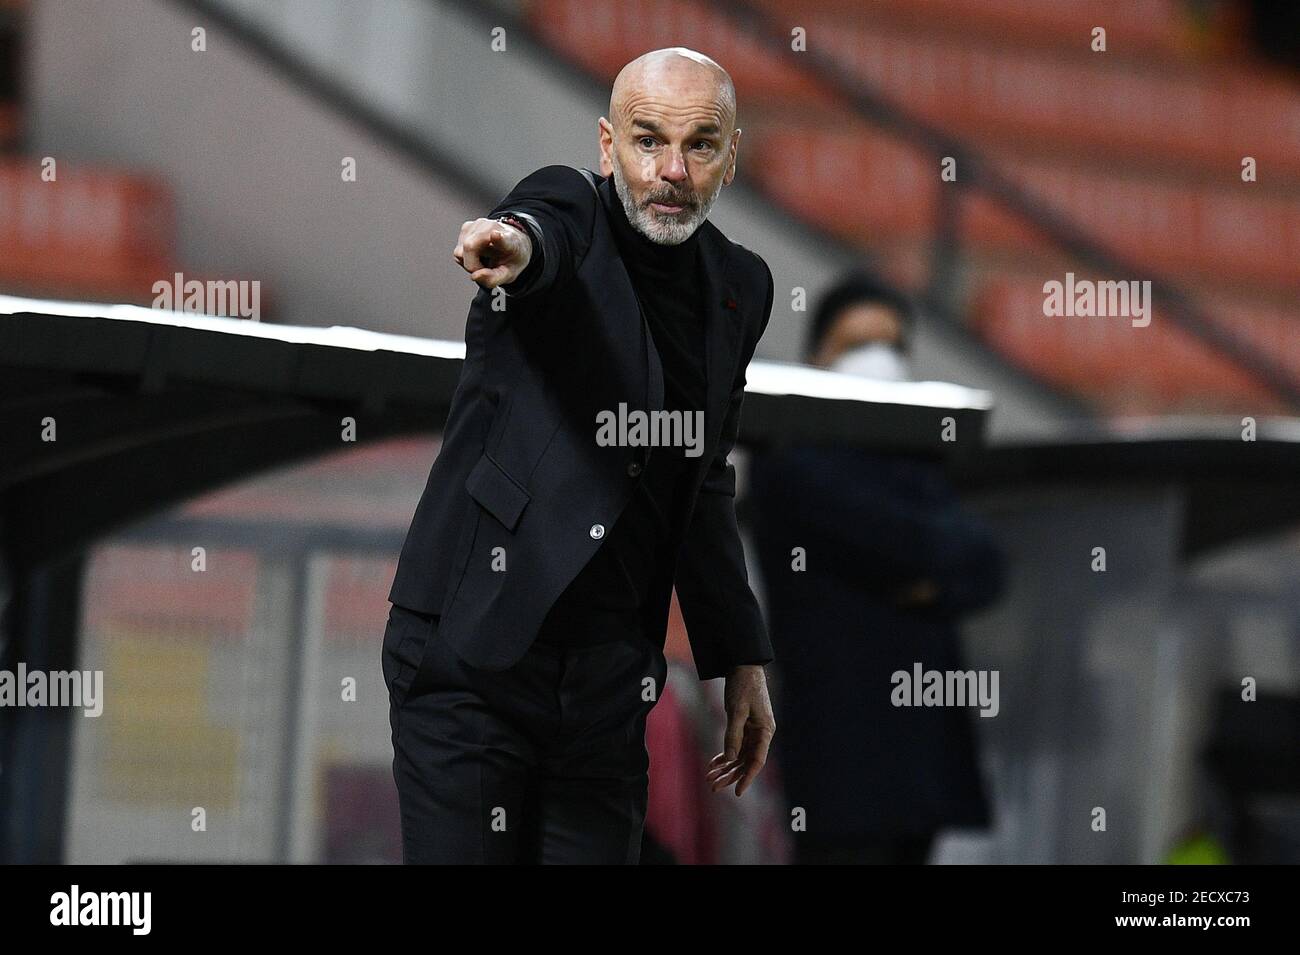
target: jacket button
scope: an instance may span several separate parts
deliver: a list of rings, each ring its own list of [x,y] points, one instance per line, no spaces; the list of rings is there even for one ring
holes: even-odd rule
[[[642,473],[642,465],[636,461],[632,461],[627,466],[627,474],[632,477],[636,477]]]
[[[598,524],[593,524],[589,530],[589,536],[593,539],[597,540],[602,539],[605,533],[605,529],[602,524],[596,523]]]

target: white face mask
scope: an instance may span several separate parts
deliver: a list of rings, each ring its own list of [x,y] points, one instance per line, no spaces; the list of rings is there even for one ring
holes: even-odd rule
[[[849,349],[836,358],[829,367],[832,371],[883,380],[901,381],[910,379],[910,369],[906,358],[894,346],[881,342],[875,342]]]

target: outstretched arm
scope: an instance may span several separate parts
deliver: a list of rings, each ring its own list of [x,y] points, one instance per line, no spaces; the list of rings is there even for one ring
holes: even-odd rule
[[[540,296],[564,286],[576,273],[590,246],[600,200],[590,182],[581,171],[564,165],[550,165],[525,177],[486,217],[464,223],[453,256],[482,288],[502,287],[507,295],[518,298]],[[513,218],[519,225],[498,221],[504,217]]]

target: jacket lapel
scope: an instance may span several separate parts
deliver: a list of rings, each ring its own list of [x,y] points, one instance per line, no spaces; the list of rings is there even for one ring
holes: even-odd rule
[[[725,416],[738,354],[736,346],[740,323],[740,305],[728,243],[714,225],[706,220],[700,227],[701,232],[697,255],[700,268],[703,301],[701,305],[705,327],[706,400],[705,416],[706,449],[712,449],[716,444]],[[647,410],[662,410],[664,398],[664,385],[662,364],[646,319],[637,302],[646,364]],[[610,204],[618,201],[611,176],[602,178],[593,173],[597,192],[608,212]]]
[[[701,268],[706,350],[706,405],[705,414],[706,448],[713,448],[719,436],[727,408],[738,355],[736,344],[740,325],[740,304],[728,244],[715,227],[706,221],[701,227],[699,250]]]

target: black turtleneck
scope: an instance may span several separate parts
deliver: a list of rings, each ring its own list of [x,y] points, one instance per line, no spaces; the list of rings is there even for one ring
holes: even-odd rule
[[[672,556],[679,539],[679,525],[688,492],[686,478],[700,459],[686,457],[683,447],[653,447],[632,498],[590,562],[563,593],[544,622],[539,640],[570,647],[605,642],[641,630],[644,608],[656,570]],[[653,243],[631,225],[611,183],[613,201],[605,209],[617,245],[661,361],[664,379],[664,409],[692,413],[705,407],[706,386],[704,313],[702,307],[698,229],[684,242],[672,246]]]

